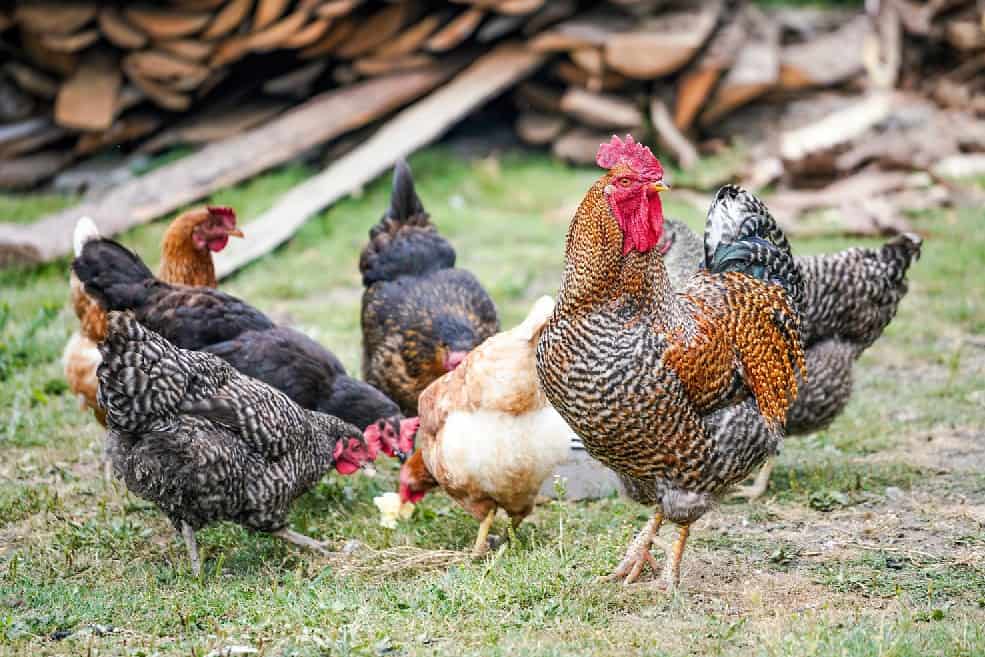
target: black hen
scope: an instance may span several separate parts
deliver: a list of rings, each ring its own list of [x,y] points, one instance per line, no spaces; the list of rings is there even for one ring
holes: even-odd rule
[[[88,292],[107,310],[130,310],[140,322],[181,348],[214,352],[242,372],[282,391],[302,407],[335,415],[366,430],[366,437],[374,443],[381,442],[385,453],[403,458],[412,448],[413,422],[404,419],[396,405],[377,390],[348,376],[336,357],[316,342],[294,330],[278,327],[264,314],[240,299],[211,288],[190,287],[168,284],[154,277],[137,255],[112,240],[97,239],[87,242],[73,264],[73,270]]]
[[[131,313],[112,312],[109,317],[108,334],[99,347],[103,359],[98,371],[100,405],[107,410],[108,450],[115,471],[135,494],[158,505],[184,537],[195,574],[200,571],[195,531],[213,522],[230,520],[256,531],[268,532],[301,546],[322,550],[320,543],[286,528],[287,516],[294,499],[312,487],[333,465],[341,474],[351,474],[376,457],[358,428],[335,417],[302,409],[279,391],[242,374],[214,355],[181,349],[141,325]]]
[[[407,415],[416,415],[418,396],[429,384],[458,365],[469,351],[499,330],[499,321],[494,303],[471,272],[455,267],[455,252],[450,243],[437,232],[415,191],[409,167],[401,160],[395,168],[391,204],[381,221],[371,229],[369,242],[361,254],[360,267],[365,288],[362,305],[363,355],[363,378],[395,400]]]

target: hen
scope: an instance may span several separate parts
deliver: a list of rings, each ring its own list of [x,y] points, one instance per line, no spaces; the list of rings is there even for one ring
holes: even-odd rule
[[[255,531],[267,532],[298,545],[322,551],[321,543],[287,528],[287,515],[294,500],[317,483],[331,466],[342,474],[351,474],[375,459],[375,447],[367,445],[359,429],[331,416],[303,409],[276,390],[239,372],[214,355],[180,349],[141,325],[130,313],[112,312],[109,316],[106,336],[99,346],[103,361],[98,369],[100,405],[107,410],[108,450],[115,470],[133,493],[159,506],[184,538],[195,575],[201,571],[194,531],[214,522],[231,520]]]
[[[367,440],[383,440],[383,449],[389,455],[401,456],[411,451],[413,430],[394,403],[371,386],[348,376],[339,361],[326,349],[300,332],[277,326],[263,313],[237,298],[214,289],[169,284],[155,277],[137,255],[111,240],[97,239],[86,243],[73,263],[73,270],[90,295],[106,310],[130,310],[141,323],[181,348],[212,351],[242,372],[278,389],[304,408],[332,414],[365,428]]]
[[[217,282],[211,253],[221,251],[227,244],[229,237],[242,237],[243,233],[236,227],[236,216],[232,208],[213,206],[188,211],[180,215],[171,223],[163,238],[159,277],[168,282],[193,286],[215,287]],[[64,371],[70,390],[78,396],[84,407],[88,406],[101,424],[105,425],[104,413],[96,403],[97,378],[95,373],[101,359],[96,345],[106,334],[106,312],[86,293],[76,275],[70,272],[70,296],[73,308],[80,323],[80,330],[71,336],[63,354]],[[79,255],[85,242],[99,237],[98,228],[90,218],[82,217],[77,223],[74,234],[75,256]]]
[[[805,290],[801,328],[806,352],[807,382],[801,382],[799,394],[788,412],[785,435],[807,434],[826,428],[844,409],[852,393],[854,363],[865,349],[875,342],[895,315],[899,303],[907,291],[906,275],[911,264],[919,257],[922,240],[915,234],[901,234],[878,248],[851,248],[832,254],[796,257],[795,262],[802,275]],[[698,270],[702,258],[701,240],[685,224],[668,219],[665,262],[674,287]],[[725,430],[749,433],[762,433],[768,430],[754,408],[741,405],[711,416],[707,421],[713,431]],[[760,471],[753,485],[738,492],[752,500],[763,494],[767,488],[774,461],[770,457]]]
[[[499,507],[505,510],[516,528],[531,511],[542,484],[567,457],[573,432],[547,401],[537,380],[535,359],[536,343],[555,306],[549,296],[539,299],[521,325],[493,336],[474,349],[456,369],[433,382],[420,396],[417,449],[400,471],[400,501],[418,503],[428,490],[437,485],[482,523],[472,553],[477,556],[485,552],[487,536]]]
[[[500,329],[495,304],[471,272],[455,267],[456,254],[450,243],[437,232],[415,191],[410,169],[402,160],[395,168],[390,207],[379,223],[370,230],[370,241],[362,252],[359,265],[365,288],[362,301],[363,378],[396,401],[406,415],[416,415],[419,395],[431,382],[457,366],[469,351]]]
[[[797,391],[797,375],[805,368],[796,308],[802,299],[802,284],[785,238],[759,199],[733,186],[723,187],[709,210],[705,239],[705,270],[693,275],[682,293],[674,293],[658,245],[662,237],[663,215],[659,192],[665,190],[662,168],[649,149],[627,137],[626,142],[615,137],[599,149],[597,162],[607,172],[591,187],[571,222],[566,243],[565,266],[557,307],[537,346],[537,371],[548,398],[593,456],[635,484],[637,498],[657,506],[656,513],[629,548],[612,577],[634,582],[646,564],[657,565],[649,549],[664,520],[680,525],[679,535],[667,557],[663,583],[671,589],[679,583],[680,563],[691,524],[713,506],[717,498],[779,448],[788,408]],[[765,436],[741,436],[710,430],[707,415],[737,403],[754,404],[769,430]]]

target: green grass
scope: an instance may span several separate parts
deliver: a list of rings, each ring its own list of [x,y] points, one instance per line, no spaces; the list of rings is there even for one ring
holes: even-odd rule
[[[226,523],[199,532],[206,572],[198,580],[189,575],[182,545],[157,509],[100,480],[101,432],[65,390],[58,358],[75,322],[67,301],[67,262],[0,273],[0,655],[203,655],[226,646],[252,645],[264,656],[387,655],[794,655],[903,656],[985,654],[985,545],[980,524],[985,516],[985,454],[982,430],[985,360],[980,336],[985,329],[985,242],[978,210],[951,210],[913,217],[927,239],[922,260],[913,268],[911,291],[883,339],[863,356],[856,378],[856,395],[843,416],[819,435],[787,441],[766,500],[756,504],[727,503],[697,524],[684,566],[684,590],[670,597],[648,584],[626,588],[595,580],[612,568],[649,511],[621,498],[542,505],[521,527],[515,539],[490,559],[427,570],[388,571],[375,550],[408,545],[426,549],[467,550],[477,524],[441,493],[432,495],[395,531],[379,526],[372,496],[395,488],[395,467],[386,463],[377,479],[329,477],[296,504],[291,526],[341,546],[352,538],[361,545],[349,560],[323,560]],[[520,320],[536,296],[557,291],[566,223],[596,171],[564,167],[541,155],[514,153],[479,161],[464,161],[435,148],[412,159],[420,194],[441,230],[494,296],[506,327]],[[309,221],[291,242],[223,283],[223,288],[311,332],[358,372],[359,249],[387,202],[388,182],[381,180]],[[211,197],[252,218],[313,171],[295,164]],[[75,202],[70,197],[0,195],[0,217],[25,222]],[[154,266],[165,220],[121,236]],[[823,238],[794,241],[804,253],[843,248],[854,240]],[[699,215],[669,195],[668,211],[699,227]]]

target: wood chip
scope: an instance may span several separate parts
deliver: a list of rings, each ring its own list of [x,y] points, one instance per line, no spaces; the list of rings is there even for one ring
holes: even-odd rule
[[[93,28],[88,30],[81,31],[70,35],[48,34],[41,36],[42,42],[47,48],[57,52],[64,52],[73,53],[84,49],[90,46],[99,39],[100,33],[98,29]]]
[[[56,123],[62,126],[84,130],[105,130],[112,124],[117,106],[117,98],[121,81],[120,69],[114,56],[107,52],[95,50],[87,53],[76,72],[62,86],[56,98],[54,112]]]
[[[192,76],[205,78],[209,71],[208,67],[183,59],[162,51],[146,50],[147,51],[134,52],[126,56],[124,65],[142,77],[165,81]]]
[[[337,48],[349,38],[356,28],[356,21],[349,19],[342,19],[334,22],[324,36],[315,43],[301,51],[299,54],[302,59],[306,59],[318,57],[333,53]]]
[[[37,97],[47,99],[54,99],[58,91],[59,85],[54,79],[32,67],[13,60],[4,64],[4,71],[13,78],[20,87],[29,93]]]
[[[533,112],[524,112],[519,115],[516,121],[515,128],[518,135],[524,142],[534,145],[543,145],[550,144],[561,135],[567,124],[566,118],[561,115],[546,114]]]
[[[389,43],[385,43],[373,52],[373,57],[391,58],[409,54],[419,49],[424,43],[451,15],[447,12],[439,12],[427,16],[413,25],[404,29],[393,39]]]
[[[649,80],[673,73],[685,65],[706,42],[716,24],[723,4],[718,0],[711,0],[703,3],[694,11],[667,13],[642,22],[640,26],[628,31],[613,34],[604,44],[605,62],[611,69],[631,78]]]
[[[385,43],[396,35],[411,15],[412,8],[409,3],[403,2],[390,5],[373,14],[367,19],[358,23],[355,29],[342,45],[337,48],[336,53],[339,57],[350,59],[366,54]]]
[[[485,14],[483,10],[474,7],[466,10],[458,15],[431,37],[426,44],[426,49],[432,52],[443,52],[453,49],[464,41],[477,29]]]
[[[290,0],[258,0],[257,8],[254,13],[254,17],[252,29],[254,32],[262,30],[266,28],[282,17],[290,4]]]
[[[644,126],[644,116],[637,106],[632,102],[620,96],[591,93],[576,87],[570,87],[561,98],[560,105],[562,111],[584,123],[597,128],[623,130],[636,130]]]
[[[212,17],[210,13],[183,12],[146,6],[124,8],[124,14],[127,20],[152,38],[162,40],[183,37],[198,33],[208,24]]]
[[[201,35],[203,39],[215,39],[224,37],[236,29],[243,23],[253,6],[253,0],[229,0],[215,16]]]
[[[96,4],[92,2],[59,2],[33,1],[31,2],[20,2],[14,12],[15,21],[29,31],[41,34],[69,35],[79,30],[96,17],[98,9]]]
[[[113,6],[106,6],[99,12],[99,27],[105,37],[113,44],[125,49],[137,49],[143,47],[148,41],[147,35],[131,23]]]

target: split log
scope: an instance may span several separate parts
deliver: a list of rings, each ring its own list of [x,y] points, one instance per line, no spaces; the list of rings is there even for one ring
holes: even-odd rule
[[[555,140],[552,146],[552,152],[558,158],[578,164],[590,165],[595,163],[596,155],[600,144],[610,139],[611,134],[578,127],[571,130]]]
[[[719,28],[712,38],[705,51],[694,65],[689,67],[682,75],[678,83],[674,119],[675,126],[680,130],[688,130],[708,98],[723,72],[729,70],[746,38],[744,22],[740,20],[733,20]]]
[[[530,112],[525,112],[518,116],[515,127],[518,135],[524,142],[534,145],[543,145],[551,143],[561,135],[567,123],[563,116]]]
[[[676,72],[690,60],[706,42],[717,22],[722,6],[721,0],[706,0],[694,10],[667,14],[643,21],[642,25],[631,30],[613,34],[604,44],[605,63],[609,68],[630,78],[645,80],[653,79]]]
[[[175,144],[197,144],[208,143],[228,138],[260,125],[287,109],[287,104],[281,101],[261,98],[244,103],[239,102],[218,104],[181,122],[162,132],[140,146],[140,152],[153,153]]]
[[[644,124],[644,118],[642,113],[634,103],[619,96],[613,95],[595,94],[572,86],[563,95],[560,102],[560,107],[562,111],[587,124],[599,128],[621,130],[639,130]]]
[[[691,142],[678,130],[665,103],[659,97],[653,97],[650,104],[650,119],[656,133],[657,140],[661,147],[673,153],[678,165],[683,169],[690,169],[698,162],[699,158],[698,152]]]
[[[80,215],[93,216],[105,235],[112,235],[170,212],[224,187],[232,185],[288,160],[301,152],[378,118],[435,87],[450,75],[459,64],[451,60],[434,69],[375,79],[322,94],[250,132],[207,146],[197,153],[155,170],[136,180],[116,188],[103,197],[50,215],[30,225],[0,224],[0,263],[26,262],[45,262],[72,252],[72,228]]]
[[[780,85],[786,89],[797,89],[809,86],[832,86],[843,82],[863,72],[863,44],[872,34],[869,18],[865,16],[858,16],[839,29],[806,42],[783,47],[780,54]]]
[[[532,49],[539,52],[556,52],[595,47],[603,47],[613,35],[633,28],[634,21],[625,15],[605,10],[599,10],[564,21],[533,38],[527,45]]]
[[[20,87],[34,96],[50,100],[56,97],[59,87],[58,83],[50,77],[31,67],[16,61],[9,61],[4,66],[4,71],[11,76]]]
[[[396,35],[404,24],[411,16],[411,3],[395,3],[375,13],[366,20],[359,23],[349,38],[336,50],[336,54],[340,57],[349,59],[354,58],[369,52],[385,43]]]
[[[75,155],[70,151],[48,151],[25,156],[20,158],[5,161],[0,169],[0,189],[27,189],[35,186],[40,182],[50,177],[75,159]],[[22,249],[30,249],[27,245],[14,243],[12,250],[15,255],[25,255],[29,252]],[[0,224],[0,244],[3,243],[4,226]]]
[[[443,52],[453,49],[467,39],[477,28],[486,13],[479,8],[471,8],[461,13],[430,37],[426,43],[426,49],[432,52]]]
[[[128,21],[115,7],[107,6],[100,11],[99,18],[99,26],[102,33],[112,44],[124,49],[137,49],[143,47],[149,39],[146,34]]]
[[[322,172],[293,189],[279,199],[270,210],[249,224],[250,238],[226,249],[216,257],[217,276],[224,277],[288,240],[309,217],[373,179],[394,164],[396,160],[433,141],[473,109],[535,70],[543,60],[543,55],[531,52],[515,44],[503,44],[484,55],[450,81],[426,97],[402,111],[386,123],[368,140]],[[335,116],[326,111],[325,116]]]
[[[253,5],[253,0],[229,0],[214,17],[208,26],[200,36],[205,39],[216,39],[226,36],[242,24]]]
[[[35,1],[33,2],[19,2],[14,12],[15,21],[30,31],[40,34],[47,34],[68,35],[78,31],[96,17],[98,8],[94,2],[63,2]]]
[[[211,14],[204,12],[180,12],[169,9],[143,6],[139,7],[128,7],[123,10],[127,20],[143,32],[155,39],[169,39],[189,36],[202,30],[211,21]]]
[[[106,130],[112,123],[117,107],[117,99],[121,81],[120,70],[113,55],[102,51],[90,51],[86,56],[73,76],[67,80],[58,93],[55,103],[55,120],[59,125],[84,130]]]
[[[801,159],[811,154],[851,140],[868,131],[871,127],[884,120],[890,115],[894,104],[894,98],[890,93],[875,93],[843,110],[830,114],[822,120],[799,129],[786,132],[780,137],[779,154],[786,160],[794,160]]]

